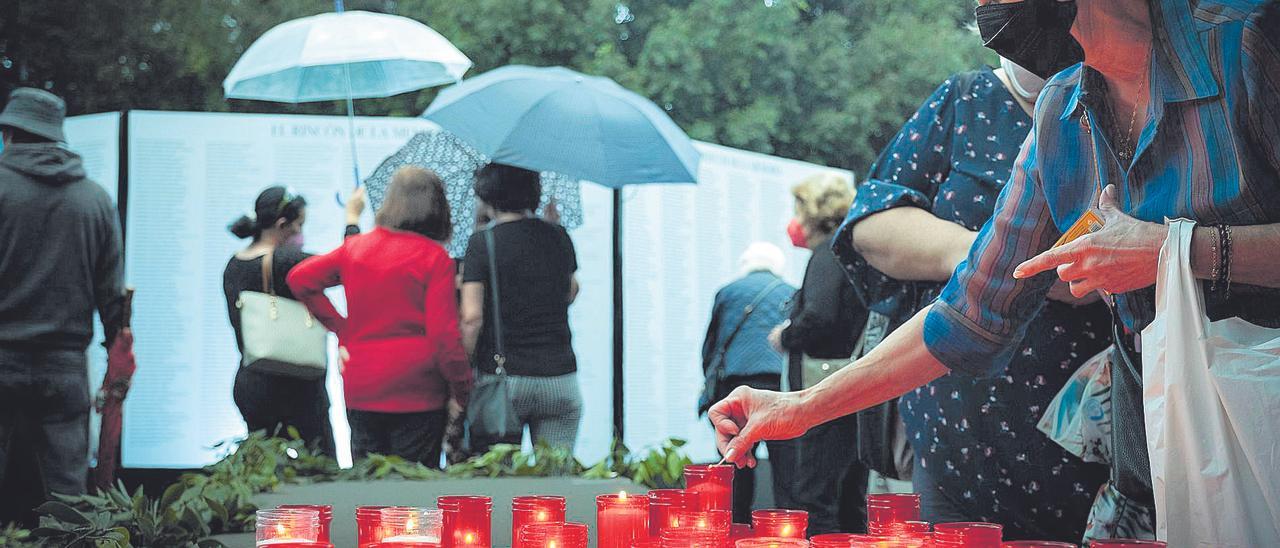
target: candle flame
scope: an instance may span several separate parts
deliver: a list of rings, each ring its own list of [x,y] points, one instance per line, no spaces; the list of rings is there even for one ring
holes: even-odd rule
[[[540,522],[548,520],[548,513],[544,510],[539,510],[535,517],[536,521],[540,521]]]
[[[472,533],[467,533],[464,537],[464,543],[467,544],[474,544],[475,542],[475,535]]]
[[[619,492],[618,496],[619,500],[625,501],[627,498],[627,494],[625,490],[623,490]]]
[[[411,531],[415,530],[417,525],[416,521],[412,515],[406,519],[405,527],[407,531]]]
[[[781,530],[781,535],[785,537],[789,537],[793,534],[794,530],[793,526],[790,524],[785,524]]]
[[[558,543],[554,540],[550,540],[549,542],[548,540],[547,548],[558,548]]]
[[[287,538],[289,530],[285,525],[281,523],[277,523],[275,527],[278,538]]]

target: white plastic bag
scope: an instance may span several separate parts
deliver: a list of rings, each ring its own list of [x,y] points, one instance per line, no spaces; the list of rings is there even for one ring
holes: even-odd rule
[[[1280,329],[1266,329],[1235,318],[1210,322],[1205,314],[1203,293],[1190,267],[1191,220],[1171,220],[1159,263],[1155,321],[1142,332],[1142,347],[1145,419],[1157,513],[1157,537],[1176,547],[1280,547]]]

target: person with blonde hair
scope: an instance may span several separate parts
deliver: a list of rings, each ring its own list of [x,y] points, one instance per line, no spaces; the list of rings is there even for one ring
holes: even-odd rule
[[[776,349],[788,353],[787,387],[798,390],[816,382],[824,372],[831,372],[852,360],[857,341],[867,321],[867,311],[858,300],[831,248],[832,237],[854,199],[851,182],[836,173],[824,172],[807,177],[794,186],[795,216],[787,230],[794,246],[812,251],[801,286],[794,296],[788,319],[777,326],[769,336]],[[794,466],[774,466],[776,506],[810,512],[809,532],[814,534],[860,530],[865,527],[864,501],[868,472],[856,459],[857,417],[851,415],[815,428],[801,438],[769,446],[771,457],[781,462],[791,462]]]
[[[788,304],[795,290],[781,278],[786,266],[785,254],[776,245],[763,241],[751,243],[739,257],[739,277],[716,292],[702,354],[702,369],[706,383],[698,404],[699,415],[739,386],[773,390],[781,389],[784,356],[769,345],[767,338],[770,329],[786,317]],[[752,470],[739,470],[734,477],[733,511],[735,522],[748,524],[755,490],[755,476]],[[791,467],[789,462],[773,459],[774,448],[771,441],[769,452],[774,466]],[[775,482],[774,491],[783,486]]]

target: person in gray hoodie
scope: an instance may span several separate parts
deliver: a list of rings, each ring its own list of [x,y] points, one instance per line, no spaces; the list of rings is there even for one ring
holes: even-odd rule
[[[124,307],[122,242],[117,209],[103,188],[87,179],[80,157],[62,146],[65,103],[56,95],[30,87],[13,91],[0,117],[3,146],[0,156],[0,484],[8,463],[28,451],[34,458],[45,493],[80,494],[86,492],[90,401],[86,349],[93,336],[93,313],[99,312],[109,342],[119,329]]]

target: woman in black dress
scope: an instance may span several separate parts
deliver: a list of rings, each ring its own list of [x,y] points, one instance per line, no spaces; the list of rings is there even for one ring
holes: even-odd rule
[[[228,227],[237,238],[252,239],[248,246],[231,257],[224,271],[223,283],[229,319],[236,336],[237,347],[243,352],[243,338],[240,322],[240,311],[235,305],[242,291],[264,292],[262,277],[262,261],[269,252],[272,256],[272,282],[274,291],[282,298],[295,299],[285,280],[289,271],[309,255],[301,250],[299,242],[306,216],[306,200],[283,186],[273,186],[262,191],[256,200],[253,214],[242,216]],[[252,370],[241,365],[234,381],[233,398],[250,431],[264,430],[269,434],[287,436],[287,427],[294,427],[302,439],[329,455],[336,454],[329,419],[329,400],[324,379],[304,380]],[[358,232],[356,225],[364,204],[362,191],[358,191],[347,202],[347,233]]]

